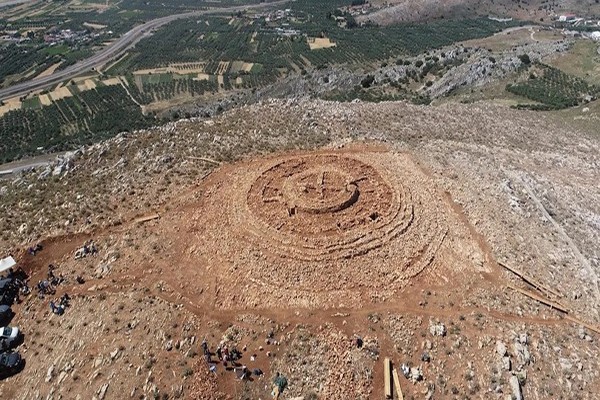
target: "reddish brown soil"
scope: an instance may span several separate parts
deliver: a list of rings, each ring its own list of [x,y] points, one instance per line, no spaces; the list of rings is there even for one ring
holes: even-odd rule
[[[37,256],[22,255],[19,261],[32,275],[32,282],[43,279],[47,263],[59,263],[70,278],[94,265],[72,261],[73,250],[92,237],[104,253],[112,250],[102,244],[130,240],[136,247],[118,246],[120,254],[107,279],[88,278],[86,285],[69,284],[59,290],[81,298],[93,293],[115,294],[133,292],[137,287],[196,316],[200,325],[197,337],[210,337],[213,347],[230,324],[248,333],[233,341],[259,357],[251,366],[269,374],[289,367],[289,359],[302,327],[310,327],[317,340],[330,343],[321,360],[328,369],[321,396],[346,399],[338,393],[355,393],[357,397],[382,398],[382,371],[375,362],[356,353],[351,341],[356,333],[377,343],[380,355],[419,362],[419,340],[427,335],[429,320],[464,321],[461,334],[474,340],[495,330],[493,326],[481,328],[477,314],[499,323],[555,327],[566,325],[557,313],[547,310],[538,315],[514,315],[509,307],[492,309],[482,303],[474,304],[482,292],[510,304],[512,293],[505,293],[502,274],[484,238],[478,234],[449,194],[437,189],[428,171],[420,167],[408,154],[386,151],[379,147],[357,145],[342,149],[280,154],[223,166],[161,210],[161,220],[126,224],[91,233],[44,240],[44,250]],[[263,380],[243,384],[222,371],[214,377],[200,363],[195,366],[197,373],[190,389],[196,398],[241,397],[240,393],[268,394],[270,385]],[[405,349],[390,330],[397,329],[395,317],[406,318],[406,332],[412,332]],[[264,331],[276,325],[277,338],[289,338],[276,346],[265,346]],[[351,369],[363,364],[374,372],[369,379]],[[424,385],[406,387],[408,393],[418,394],[424,391]],[[460,379],[461,371],[448,370],[448,376]],[[376,314],[385,322],[371,321]],[[290,368],[285,374],[298,379]],[[268,349],[275,357],[264,356]]]

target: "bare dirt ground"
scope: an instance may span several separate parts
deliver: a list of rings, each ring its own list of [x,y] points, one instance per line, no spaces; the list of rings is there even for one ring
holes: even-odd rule
[[[331,39],[328,38],[308,38],[307,40],[309,46],[311,50],[315,50],[325,48],[335,47],[336,43],[329,40]]]
[[[7,113],[12,110],[19,109],[21,108],[22,103],[19,98],[13,98],[6,100],[4,105],[0,106],[0,116],[1,116]]]
[[[16,309],[15,321],[27,335],[20,349],[28,363],[22,373],[0,383],[0,397],[20,399],[65,398],[222,398],[245,399],[270,398],[274,373],[281,372],[290,382],[281,398],[383,399],[383,356],[413,368],[408,378],[400,377],[405,398],[502,399],[595,398],[599,387],[598,342],[598,249],[599,235],[598,136],[561,115],[516,111],[488,104],[423,107],[404,103],[344,104],[303,100],[271,101],[230,111],[215,119],[184,121],[115,138],[64,158],[49,169],[18,178],[0,188],[4,247],[12,248],[34,284],[45,276],[49,262],[67,279],[55,296],[67,292],[74,297],[64,316],[51,315],[47,298],[27,297]],[[211,374],[199,348],[204,337],[213,351],[220,341],[243,352],[240,364],[266,373],[243,382],[221,364]],[[99,255],[75,260],[74,251],[92,238]],[[36,257],[21,253],[24,245],[41,240],[45,248]],[[499,265],[507,264],[536,281],[537,290]],[[529,293],[567,310],[565,314],[523,294]],[[85,278],[83,285],[75,282],[77,274]],[[141,221],[156,213],[160,218]]]
[[[38,77],[42,77],[52,75],[60,65],[63,62],[59,62],[55,64],[54,64],[48,68],[38,75]]]

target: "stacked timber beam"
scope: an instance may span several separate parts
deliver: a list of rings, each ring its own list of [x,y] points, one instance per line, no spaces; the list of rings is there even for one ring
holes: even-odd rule
[[[384,381],[385,379],[384,387],[385,395],[386,399],[392,399],[393,397],[392,389],[391,374],[391,361],[387,356],[384,360]]]
[[[393,399],[394,394],[393,392],[393,388],[395,389],[396,395],[399,400],[404,400],[403,393],[401,389],[399,377],[397,369],[393,368],[391,361],[387,356],[384,360],[384,390],[386,399]],[[393,379],[393,384],[391,383]]]
[[[396,368],[394,368],[392,372],[393,377],[394,385],[398,399],[400,400],[404,400],[403,392],[402,392],[400,384],[399,376]]]
[[[558,311],[565,314],[565,319],[569,320],[586,328],[596,333],[600,333],[600,327],[588,323],[570,315],[570,310],[559,302],[550,300],[551,297],[563,298],[563,295],[553,289],[543,285],[532,278],[501,262],[497,264],[510,271],[529,285],[545,296],[545,297],[531,291],[519,288],[507,282],[507,287],[522,294],[527,297]]]

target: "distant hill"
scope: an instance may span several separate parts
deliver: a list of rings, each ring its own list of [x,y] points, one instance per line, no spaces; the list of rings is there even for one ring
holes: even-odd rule
[[[377,0],[370,3],[375,7],[384,7],[366,15],[356,17],[357,22],[365,22],[369,21],[381,25],[387,25],[398,22],[430,20],[436,18],[453,18],[480,15],[492,15],[513,17],[519,19],[539,21],[541,19],[547,20],[553,16],[568,12],[587,17],[600,15],[600,5],[597,0],[567,0],[563,1],[553,0],[495,0],[482,2],[478,0],[392,0],[387,2]],[[390,5],[384,8],[385,3]]]

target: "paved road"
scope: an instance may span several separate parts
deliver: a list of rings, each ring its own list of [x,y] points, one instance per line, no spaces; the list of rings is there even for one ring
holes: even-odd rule
[[[109,61],[123,54],[143,38],[151,35],[153,30],[178,19],[189,18],[204,15],[218,13],[228,13],[283,4],[290,0],[281,0],[274,2],[207,10],[195,11],[163,17],[149,21],[130,30],[114,42],[89,58],[46,77],[40,77],[2,89],[0,89],[0,100],[4,100],[10,98],[23,96],[34,90],[40,90],[69,79],[81,73],[92,69],[101,67]]]
[[[3,7],[10,6],[22,3],[30,2],[31,1],[36,1],[34,0],[5,0],[7,1],[0,0],[0,7]]]
[[[62,151],[61,153],[42,155],[1,165],[0,166],[0,180],[4,178],[11,178],[18,173],[34,168],[43,167],[55,161],[59,155],[65,154]]]
[[[527,25],[523,26],[520,26],[508,28],[494,34],[493,36],[504,35],[506,35],[513,32],[526,29],[530,30],[534,28],[539,28],[539,26],[535,25]]]

